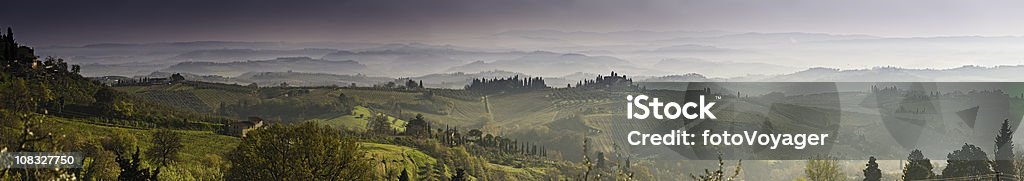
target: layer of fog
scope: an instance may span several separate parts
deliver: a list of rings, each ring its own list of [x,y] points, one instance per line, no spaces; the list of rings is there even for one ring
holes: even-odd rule
[[[202,75],[236,76],[249,72],[282,72],[286,71],[401,78],[461,72],[472,73],[498,70],[530,75],[556,78],[579,72],[587,74],[607,74],[612,71],[657,81],[830,81],[974,81],[1022,81],[1012,74],[1019,67],[1006,65],[1024,65],[1024,37],[883,37],[864,35],[841,35],[793,32],[789,33],[762,33],[711,31],[676,31],[568,32],[549,30],[506,31],[487,36],[398,44],[327,42],[187,42],[136,44],[99,44],[71,47],[38,47],[38,54],[63,58],[74,64],[82,64],[82,74],[89,76],[144,76],[157,71],[190,73]],[[290,62],[274,62],[291,57],[306,57],[315,61],[291,62],[317,64],[282,66]],[[196,65],[210,65],[218,69],[195,70]],[[317,65],[331,65],[336,67],[325,67]]]

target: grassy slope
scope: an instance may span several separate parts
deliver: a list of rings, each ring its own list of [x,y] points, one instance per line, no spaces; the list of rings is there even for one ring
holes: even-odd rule
[[[403,168],[409,171],[410,178],[424,178],[419,174],[424,174],[433,166],[437,164],[437,159],[413,148],[402,146],[372,143],[363,143],[361,146],[368,151],[368,154],[375,157],[375,161],[379,162],[383,161],[390,164],[400,164],[403,166],[388,166],[386,171],[396,176],[400,174]],[[489,163],[485,167],[492,176],[502,176],[499,178],[489,178],[492,180],[537,180],[545,178],[547,172],[554,169],[549,167],[541,168],[516,168],[511,166]],[[378,169],[379,174],[385,174],[385,170],[383,164],[379,164]],[[446,168],[444,175],[451,175],[453,168]]]
[[[357,106],[350,115],[339,115],[341,114],[323,116],[323,118],[316,118],[308,120],[335,128],[353,131],[361,132],[366,130],[367,124],[370,118],[371,113],[369,109],[361,106]],[[400,131],[404,131],[404,126],[406,121],[389,116],[388,115],[389,120],[393,121],[392,128],[398,129]]]
[[[487,112],[483,101],[465,100],[436,95],[429,100],[422,97],[420,92],[408,92],[381,90],[319,88],[312,88],[309,94],[290,98],[308,101],[324,101],[335,100],[337,95],[341,93],[355,97],[369,104],[386,105],[397,102],[430,108],[419,108],[403,107],[402,112],[412,114],[423,114],[427,119],[439,124],[479,127],[488,122],[496,127],[517,127],[523,125],[536,125],[550,121],[557,114],[557,110],[546,97],[549,91],[541,91],[490,96],[491,112]],[[232,104],[243,100],[254,101],[258,99],[257,95],[213,88],[199,88],[182,84],[172,84],[170,85],[137,86],[117,87],[118,90],[135,94],[144,94],[148,92],[161,91],[190,93],[207,105],[208,109],[216,110],[222,102]],[[342,126],[349,128],[360,127],[362,121],[353,119],[350,115],[325,115],[315,119],[329,125]],[[446,113],[439,114],[436,110],[418,110],[421,109],[447,109]],[[155,101],[174,102],[169,100],[153,100]]]
[[[423,114],[426,119],[434,121],[443,120],[440,124],[462,125],[466,125],[478,123],[481,118],[487,116],[482,102],[478,101],[469,101],[450,98],[442,96],[434,96],[435,102],[421,98],[422,93],[416,92],[405,92],[382,90],[343,89],[342,89],[338,92],[353,96],[369,104],[388,105],[393,102],[399,102],[407,104],[424,105],[429,105],[429,107],[447,107],[451,109],[447,114],[436,114],[435,112],[426,110],[419,110],[408,108],[403,108],[403,113],[419,114]],[[443,101],[445,105],[438,104]]]
[[[201,131],[176,131],[182,135],[184,145],[180,157],[181,161],[171,166],[186,168],[198,168],[219,167],[208,162],[209,157],[222,157],[241,142],[239,138]],[[45,120],[55,127],[60,128],[55,134],[63,136],[72,136],[80,138],[89,143],[101,143],[101,139],[111,137],[115,134],[135,138],[137,146],[144,151],[152,146],[151,140],[154,130],[148,130],[114,127],[90,124],[62,118],[49,117]],[[426,164],[436,164],[436,159],[412,148],[387,144],[363,143],[363,148],[371,155],[388,160],[390,164],[399,163],[402,167],[389,167],[396,175],[401,172],[401,168],[406,168],[415,176],[419,169],[426,168]],[[192,175],[197,173],[173,173],[174,171],[189,172],[188,169],[171,169],[166,171],[161,175]]]
[[[549,95],[549,91],[533,91],[533,92],[497,95],[487,97],[491,108],[494,121],[499,127],[507,129],[513,129],[541,125],[545,124],[553,120],[558,113],[560,111],[552,105],[550,100],[544,96]]]
[[[184,147],[181,157],[182,163],[191,164],[202,164],[201,159],[208,154],[216,154],[221,155],[231,150],[225,148],[233,148],[240,143],[240,139],[236,137],[227,136],[205,131],[176,131],[182,135]],[[110,137],[114,134],[127,133],[138,140],[138,146],[143,150],[152,146],[151,137],[155,130],[148,130],[124,128],[104,126],[78,122],[60,118],[49,119],[54,122],[57,127],[65,128],[61,132],[67,134],[74,134],[88,138],[90,142],[99,143],[101,138]]]
[[[552,170],[555,168],[517,168],[509,166],[503,165],[498,164],[488,163],[487,168],[489,172],[493,172],[502,173],[498,175],[505,176],[498,178],[489,178],[492,180],[540,180],[546,177],[546,173],[550,170]]]
[[[339,129],[357,131],[361,132],[366,130],[366,125],[370,116],[370,110],[362,106],[358,106],[353,110],[351,115],[329,115],[322,118],[316,118],[309,120],[324,125]]]
[[[310,94],[295,98],[312,101],[336,100],[333,96],[343,93],[350,96],[354,96],[369,104],[386,105],[393,102],[401,102],[406,104],[427,105],[437,106],[438,102],[446,103],[449,110],[447,114],[437,114],[428,110],[419,110],[403,107],[403,113],[423,114],[428,120],[440,125],[483,127],[489,132],[504,132],[535,128],[550,122],[560,115],[569,115],[566,111],[558,110],[570,109],[574,110],[587,106],[576,104],[571,104],[573,108],[560,108],[554,105],[549,97],[550,91],[539,91],[523,93],[502,94],[489,96],[488,101],[492,112],[487,112],[484,101],[457,99],[436,95],[430,100],[424,99],[421,92],[407,92],[380,90],[317,88],[311,90]],[[256,99],[254,95],[208,88],[199,89],[185,85],[160,85],[156,86],[144,86],[120,87],[119,90],[136,93],[148,91],[185,91],[193,93],[212,108],[216,109],[220,102],[233,103],[239,100]],[[358,107],[352,115],[329,114],[309,120],[334,127],[360,131],[365,130],[366,121],[369,117],[370,108]],[[433,160],[427,156],[427,158],[400,159],[403,152],[411,152],[422,153],[412,148],[390,145],[374,144],[366,143],[366,147],[372,153],[384,154],[388,158],[393,157],[400,162],[416,163],[414,164],[405,164],[411,171],[413,166],[423,167],[422,160]],[[516,168],[508,166],[495,164],[488,164],[488,170],[502,173],[510,178],[537,178],[544,173],[544,169],[528,168]],[[394,126],[404,125],[404,121],[399,121]],[[393,169],[395,176],[402,171]],[[363,118],[358,118],[358,114],[364,114]],[[195,158],[204,155],[191,155]],[[420,173],[417,167],[415,174]],[[222,153],[228,150],[216,151]]]
[[[227,136],[205,131],[176,131],[182,135],[182,142],[184,146],[180,155],[180,161],[171,166],[187,169],[172,169],[166,170],[160,175],[173,175],[177,176],[186,175],[195,175],[201,173],[174,173],[177,172],[201,172],[199,168],[213,168],[220,167],[209,162],[211,157],[223,159],[224,155],[240,143],[240,139],[236,137]],[[152,134],[156,130],[147,130],[105,126],[79,122],[78,121],[61,118],[49,117],[45,120],[55,127],[61,128],[54,133],[63,136],[74,136],[88,143],[101,143],[101,139],[111,137],[117,134],[124,136],[132,137],[136,139],[136,145],[143,151],[151,147]]]
[[[421,173],[426,173],[433,166],[437,164],[437,159],[413,148],[402,146],[372,143],[362,143],[361,145],[374,160],[376,163],[387,163],[385,164],[378,164],[377,170],[380,175],[385,175],[388,173],[395,176],[400,175],[403,169],[407,170],[411,178],[421,178]],[[449,173],[445,172],[445,176]]]
[[[581,99],[573,97],[563,100],[549,96],[556,90],[532,91],[530,92],[492,95],[487,98],[492,111],[487,113],[483,101],[456,99],[434,95],[434,99],[449,102],[450,111],[446,114],[436,114],[423,110],[416,110],[403,107],[404,113],[421,113],[436,124],[459,126],[494,128],[485,131],[509,134],[518,131],[546,125],[557,118],[566,116],[587,108],[599,106],[607,107],[610,103],[601,96],[591,96]],[[383,105],[397,101],[410,104],[433,104],[421,97],[422,93],[381,90],[346,89],[329,89],[325,88],[312,91],[308,100],[333,100],[328,96],[346,93],[368,103]],[[191,91],[213,107],[217,107],[210,102],[222,102],[218,99],[236,99],[230,92],[211,89],[194,89],[186,87],[162,85],[158,86],[121,88],[129,91],[162,90],[174,90]],[[365,129],[365,119],[359,119],[352,115],[326,115],[314,121],[333,126],[351,129]],[[593,114],[582,117],[584,125],[603,131],[611,131],[617,115],[609,114]],[[722,110],[719,114],[720,120],[738,122],[759,122],[765,119],[745,113],[741,114],[728,110]],[[804,128],[783,115],[764,113],[765,116],[780,128]],[[599,151],[610,151],[612,138],[598,136],[591,138],[598,146],[593,149]],[[509,173],[532,173],[531,169],[521,169],[500,165],[489,165],[489,169]],[[737,111],[764,110],[769,108],[754,103],[736,105]],[[577,90],[570,95],[588,95],[601,93]],[[859,114],[855,119],[865,119],[871,116]],[[388,151],[384,153],[401,155],[401,151]],[[366,115],[369,110],[357,110],[355,115],[362,113]],[[844,124],[857,123],[856,121],[845,121]],[[723,105],[729,101],[722,100]],[[848,115],[845,119],[851,119]],[[849,115],[848,111],[843,114]]]
[[[244,100],[247,101],[254,102],[259,99],[253,94],[243,93],[232,91],[223,90],[215,88],[198,88],[193,86],[182,84],[168,84],[166,85],[134,86],[114,87],[117,90],[131,94],[144,95],[153,92],[175,92],[183,94],[191,94],[198,98],[210,111],[217,110],[221,103],[234,104]],[[176,100],[160,100],[159,97],[147,97],[150,101],[161,102],[173,102]],[[180,107],[185,105],[178,105],[172,104],[168,106],[176,106]]]

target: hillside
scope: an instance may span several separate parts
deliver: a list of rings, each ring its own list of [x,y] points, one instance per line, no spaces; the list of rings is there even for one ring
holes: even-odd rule
[[[858,69],[844,70],[828,68],[814,68],[794,73],[776,76],[761,81],[767,81],[807,82],[816,81],[855,82],[873,82],[877,81],[892,82],[944,82],[961,82],[965,81],[986,82],[1010,82],[1023,80],[1020,76],[1016,76],[1016,72],[1024,71],[1024,66],[996,66],[992,67],[970,66],[962,66],[962,67],[946,69],[920,69],[889,67],[879,67],[867,69]]]
[[[351,114],[333,114],[323,115],[322,118],[313,118],[305,121],[315,122],[319,124],[339,129],[357,132],[365,132],[367,128],[367,125],[371,118],[372,112],[368,109],[358,105],[352,112]],[[405,129],[406,121],[390,116],[388,116],[388,121],[392,122],[391,128],[400,131],[404,131]]]
[[[206,131],[175,131],[181,134],[183,146],[180,157],[182,161],[173,167],[161,174],[169,180],[198,179],[215,179],[230,166],[223,156],[240,143],[240,138],[228,136]],[[154,130],[137,129],[98,125],[80,122],[82,120],[48,117],[45,121],[52,126],[62,128],[55,133],[68,139],[72,139],[76,142],[95,144],[108,142],[112,139],[120,139],[127,140],[126,144],[134,145],[141,149],[147,149],[153,146],[151,141]],[[134,147],[126,149],[132,149],[127,151],[134,151]]]
[[[307,57],[287,57],[285,58],[279,58],[268,60],[259,60],[239,61],[223,63],[209,62],[184,62],[176,64],[161,70],[165,72],[179,72],[206,75],[237,76],[247,72],[286,72],[290,71],[301,72],[326,73],[353,72],[360,72],[367,66],[355,61],[349,60],[338,61],[318,59],[314,59]]]
[[[505,59],[523,56],[524,53],[513,51],[502,51],[444,45],[432,45],[416,43],[408,44],[389,44],[371,48],[338,51],[323,56],[323,59],[332,60],[354,60],[366,64],[372,69],[384,76],[412,76],[443,72],[450,67],[461,65],[476,60],[486,60]]]
[[[482,72],[470,73],[462,72],[448,73],[430,74],[421,76],[406,78],[412,80],[423,81],[425,87],[434,88],[457,89],[461,89],[470,84],[473,79],[484,78],[513,77],[513,76],[528,77],[528,74],[521,73],[498,70],[491,70]]]
[[[483,61],[476,61],[447,69],[447,71],[454,72],[475,72],[491,70],[504,70],[525,73],[540,76],[560,76],[562,70],[568,67],[572,67],[574,71],[587,72],[606,72],[617,71],[637,75],[654,75],[662,73],[661,71],[638,67],[626,60],[608,56],[592,56],[580,54],[565,54],[549,52],[530,52],[532,53],[520,57],[509,59],[501,59],[489,62]]]
[[[615,135],[623,135],[625,130],[663,130],[679,128],[726,130],[740,129],[755,130],[768,124],[781,132],[830,132],[837,138],[834,146],[823,149],[853,157],[879,156],[900,157],[907,152],[899,148],[868,148],[864,144],[901,144],[887,138],[897,134],[918,133],[922,136],[934,137],[934,141],[945,143],[963,143],[959,140],[937,136],[947,132],[961,134],[972,129],[950,128],[956,123],[942,123],[948,126],[927,127],[914,132],[891,125],[879,124],[877,118],[889,115],[877,106],[915,106],[931,104],[927,102],[903,102],[900,97],[876,97],[867,91],[874,83],[850,83],[840,87],[853,88],[835,94],[818,92],[820,83],[746,83],[742,84],[694,83],[688,84],[652,83],[638,83],[652,90],[643,90],[645,94],[670,99],[687,99],[681,89],[699,89],[704,86],[722,94],[715,112],[721,120],[694,124],[638,123],[622,122],[616,98],[633,92],[610,89],[564,88],[498,92],[486,94],[472,91],[444,89],[416,89],[371,87],[267,87],[252,89],[244,86],[215,84],[183,84],[123,87],[117,89],[142,95],[156,93],[194,94],[194,98],[183,98],[188,96],[155,96],[160,97],[173,97],[177,100],[197,100],[214,109],[217,104],[235,102],[242,100],[264,101],[295,100],[317,104],[328,104],[342,95],[358,99],[361,104],[350,113],[330,112],[294,117],[298,121],[310,121],[360,133],[365,132],[371,111],[389,114],[389,120],[395,120],[391,128],[401,130],[412,116],[421,114],[438,129],[478,130],[488,134],[544,146],[559,159],[580,161],[582,153],[579,145],[586,137],[592,145],[591,151],[609,153],[619,150],[629,152],[638,159],[652,159],[665,154],[677,154],[688,158],[715,159],[716,148],[696,146],[688,149],[652,150],[633,147],[616,147],[622,141]],[[552,169],[546,166],[518,168],[519,161],[506,162],[498,158],[487,163],[490,168],[528,175],[543,175]],[[737,158],[742,152],[791,159],[803,159],[806,155],[776,150],[762,150],[750,147],[739,147],[730,151],[722,151],[726,158]],[[378,150],[411,154],[401,147],[376,146]],[[694,169],[683,169],[682,174],[699,172],[709,164],[700,164]],[[421,147],[404,145],[428,155],[435,153]],[[413,157],[405,159],[393,158],[399,162],[411,162],[424,159]],[[866,131],[833,132],[841,127]],[[976,96],[1007,96],[983,92],[975,92]],[[965,85],[962,92],[984,86]],[[375,141],[375,143],[403,143],[399,140]],[[277,105],[282,109],[290,109],[299,105]],[[957,109],[959,104],[947,103],[948,109]],[[174,103],[183,106],[196,104]],[[791,88],[813,86],[797,90]],[[742,98],[733,96],[743,92]],[[662,165],[658,167],[675,167],[671,165]],[[702,78],[698,75],[685,75],[693,77]],[[670,80],[676,77],[661,77]],[[941,147],[945,152],[947,144]],[[931,154],[944,154],[940,151]],[[905,117],[914,115],[900,114]]]
[[[256,83],[260,85],[278,85],[285,82],[294,86],[349,86],[353,84],[360,86],[371,86],[395,80],[393,78],[383,77],[371,77],[360,74],[356,75],[341,75],[326,73],[313,73],[291,72],[248,72],[232,79],[243,84],[250,83]]]
[[[223,155],[229,152],[240,142],[240,138],[200,131],[176,131],[182,135],[184,146],[180,162],[161,173],[161,178],[171,180],[191,180],[196,179],[203,180],[220,178],[219,174],[225,171],[231,165],[226,163]],[[360,143],[366,152],[368,158],[378,161],[384,161],[388,163],[378,165],[377,170],[379,175],[397,174],[403,169],[408,170],[412,178],[424,178],[438,164],[437,159],[414,148],[389,144],[371,143],[364,143]],[[51,118],[45,120],[53,126],[63,128],[58,134],[78,142],[85,142],[100,143],[113,137],[126,139],[140,148],[148,148],[152,146],[152,134],[155,130],[147,130],[105,126],[79,122],[77,119]],[[487,164],[488,169],[500,172],[510,178],[529,179],[543,178],[543,169],[536,168],[532,169],[515,168],[497,164]],[[443,175],[451,175],[455,168],[443,168]],[[436,174],[433,178],[437,178]]]
[[[328,49],[304,48],[306,49],[285,50],[265,49],[214,49],[198,50],[186,52],[173,57],[168,58],[164,61],[175,62],[194,62],[198,61],[207,62],[229,62],[251,60],[264,60],[275,59],[281,57],[319,57],[338,50]]]

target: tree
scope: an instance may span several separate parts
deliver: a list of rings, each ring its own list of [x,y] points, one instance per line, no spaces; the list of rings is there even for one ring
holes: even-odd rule
[[[115,116],[116,111],[114,109],[114,104],[117,98],[117,94],[116,90],[114,90],[108,87],[103,87],[93,94],[93,97],[95,101],[91,106],[104,116]]]
[[[113,152],[105,149],[101,145],[94,143],[86,143],[81,145],[80,149],[82,150],[85,157],[82,161],[84,164],[88,159],[89,164],[85,165],[80,172],[76,174],[76,178],[81,178],[81,180],[116,180],[120,170],[115,160],[116,156]]]
[[[80,72],[81,66],[79,65],[72,65],[71,68],[71,72],[75,74],[79,74]]]
[[[880,181],[882,176],[881,170],[877,167],[879,166],[877,162],[876,163],[876,158],[872,156],[873,157],[870,157],[865,169],[863,170],[863,174],[865,178],[864,181]]]
[[[183,76],[179,73],[175,73],[171,75],[169,79],[170,79],[171,82],[180,82],[185,80],[184,76]]]
[[[25,79],[15,77],[11,77],[4,75],[0,75],[0,83],[0,98],[4,99],[0,101],[0,108],[4,108],[19,113],[27,113],[40,111],[44,103],[53,100],[53,93],[47,85],[33,82]]]
[[[1004,174],[1017,175],[1013,159],[1014,159],[1013,147],[1014,147],[1012,139],[1013,135],[1013,131],[1011,129],[1007,118],[1002,124],[995,141],[995,161],[993,166],[995,171]]]
[[[126,117],[124,118],[129,118],[135,115],[136,109],[137,111],[135,104],[125,101],[119,101],[115,103],[114,103],[112,107],[112,109],[116,115]]]
[[[405,88],[408,89],[414,89],[423,88],[419,86],[421,84],[417,84],[417,82],[410,79],[405,83]]]
[[[45,125],[41,116],[35,112],[45,112],[42,108],[45,103],[53,99],[50,89],[44,84],[31,83],[21,78],[8,77],[6,73],[0,73],[0,107],[0,130],[5,130],[9,129],[18,131],[0,131],[0,140],[0,150],[7,150],[13,152],[20,152],[24,151],[29,152],[40,151],[37,143],[43,143],[54,140],[51,135],[43,130]],[[28,173],[33,171],[26,169],[22,169],[21,176],[27,178],[35,173]],[[5,177],[8,172],[8,168],[0,168],[0,178]]]
[[[117,180],[126,181],[133,181],[158,180],[156,175],[160,172],[158,171],[154,172],[150,172],[149,168],[144,168],[142,165],[142,160],[139,155],[140,151],[136,146],[136,151],[132,154],[131,158],[124,158],[123,155],[118,155],[116,160],[121,170]]]
[[[831,181],[841,181],[846,179],[845,175],[840,168],[839,161],[833,157],[825,156],[808,160],[805,169],[805,173],[809,180],[818,181],[822,181],[826,180]]]
[[[908,162],[905,166],[903,172],[902,180],[917,180],[930,179],[935,177],[935,175],[932,171],[933,167],[929,159],[925,158],[923,154],[920,150],[913,150],[908,157]]]
[[[96,104],[112,104],[115,100],[117,95],[116,91],[110,88],[106,87],[99,89],[93,96],[94,99]]]
[[[156,170],[160,170],[160,168],[164,167],[173,162],[178,160],[179,157],[179,153],[183,147],[181,140],[181,136],[177,133],[168,129],[160,129],[154,133],[152,141],[153,145],[150,149],[146,151],[146,155],[150,158],[157,168]]]
[[[0,75],[2,79],[0,83],[0,108],[6,109],[12,112],[3,112],[0,122],[4,126],[9,126],[18,130],[21,135],[13,135],[13,132],[6,132],[0,133],[5,138],[19,138],[17,139],[3,139],[0,149],[7,148],[14,152],[27,151],[38,151],[33,148],[33,143],[49,139],[50,135],[45,133],[39,132],[43,125],[41,120],[36,112],[40,112],[43,104],[53,99],[52,93],[46,85],[42,84],[32,83],[20,78],[14,78]],[[14,142],[6,142],[9,140]]]
[[[479,141],[482,137],[483,132],[478,129],[471,129],[467,134],[467,139],[470,141],[474,142]]]
[[[406,124],[406,134],[416,136],[426,136],[429,131],[429,127],[427,122],[424,118],[422,114],[418,114]]]
[[[338,94],[337,102],[337,106],[336,110],[342,112],[346,114],[351,114],[357,105],[358,106],[362,104],[354,97],[352,96],[348,96],[343,93]]]
[[[974,176],[983,175],[992,173],[987,155],[982,149],[976,146],[965,143],[960,150],[956,150],[947,155],[947,166],[942,171],[942,176],[945,178],[952,178]]]
[[[4,70],[1,72],[9,72],[16,76],[26,76],[30,70],[33,61],[38,58],[34,54],[34,50],[29,47],[19,45],[15,40],[12,29],[9,26],[5,35],[0,35],[0,61],[1,59],[0,70]]]
[[[342,137],[339,130],[328,127],[324,127],[312,122],[307,122],[295,125],[285,125],[275,124],[266,129],[260,129],[243,138],[242,142],[228,154],[228,159],[233,165],[225,176],[227,180],[370,180],[374,178],[374,167],[370,161],[364,158],[365,154],[359,143],[351,139]]]
[[[373,116],[368,121],[367,125],[368,129],[366,129],[370,132],[381,134],[385,134],[393,131],[392,126],[391,128],[392,123],[388,116],[382,113],[373,113]]]

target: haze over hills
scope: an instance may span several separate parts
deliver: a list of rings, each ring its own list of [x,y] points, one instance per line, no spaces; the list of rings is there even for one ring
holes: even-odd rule
[[[281,72],[292,71],[312,73],[351,72],[358,72],[364,70],[366,66],[355,61],[348,60],[344,61],[335,61],[318,59],[314,59],[307,57],[286,57],[270,60],[242,61],[222,63],[210,62],[185,62],[176,64],[162,70],[166,72],[180,72],[207,75],[237,76],[249,72]]]
[[[264,51],[279,51],[283,53],[291,51],[305,51],[302,49],[350,49],[367,48],[381,45],[372,43],[319,42],[251,42],[229,41],[194,41],[190,42],[166,42],[137,44],[115,43],[103,43],[78,46],[60,46],[38,47],[36,50],[38,54],[63,58],[79,64],[108,64],[131,63],[166,64],[171,64],[190,60],[182,58],[195,58],[190,61],[212,61],[199,59],[205,56],[224,58],[236,57],[242,60],[247,60],[240,56],[232,56],[230,50],[242,50],[234,53],[249,51],[255,54],[272,54]],[[303,55],[301,56],[320,57],[312,55]]]
[[[878,67],[866,69],[856,69],[812,68],[792,73],[773,75],[754,75],[724,78],[708,77],[698,74],[673,75],[648,78],[638,80],[645,82],[704,82],[708,81],[731,82],[1015,82],[1024,81],[1024,78],[1017,75],[1024,70],[1024,66],[1020,65],[1013,66],[997,66],[991,67],[969,66],[947,69],[915,69],[891,67]]]
[[[710,61],[694,58],[680,58],[676,59],[668,59],[660,61],[652,66],[660,70],[667,72],[699,72],[717,75],[724,77],[730,77],[743,76],[755,73],[773,75],[790,73],[801,70],[801,68],[763,63],[747,63],[723,61],[718,62]]]
[[[517,76],[522,77],[529,77],[529,75],[521,73],[496,70],[491,71],[485,71],[474,73],[467,73],[461,72],[437,74],[431,74],[423,76],[404,78],[410,80],[419,80],[423,81],[425,87],[436,88],[442,88],[461,89],[473,81],[473,79],[487,78],[489,79],[511,77]]]
[[[82,65],[82,74],[88,76],[144,76],[156,71],[185,72],[206,75],[238,76],[248,72],[293,72],[401,78],[463,72],[472,73],[498,70],[554,78],[577,72],[594,75],[614,71],[633,76],[666,78],[661,80],[699,80],[695,75],[701,75],[712,81],[787,81],[924,80],[972,80],[993,81],[1018,80],[1008,72],[1015,67],[1001,65],[1024,65],[1024,38],[968,36],[956,37],[888,37],[796,32],[777,33],[713,31],[629,31],[595,32],[547,30],[517,30],[470,38],[437,40],[423,43],[414,43],[276,42],[246,42],[212,41],[130,44],[96,44],[81,46],[55,46],[38,48],[40,53],[65,58],[69,63]],[[972,73],[954,77],[941,72],[966,71]],[[311,57],[302,61],[282,61],[288,57]],[[440,87],[462,87],[445,84],[457,81],[434,82]],[[874,68],[887,66],[904,67],[898,70],[885,70]],[[813,67],[825,67],[839,70],[809,69]],[[979,66],[974,68],[958,68],[966,65]],[[812,78],[809,76],[834,76]]]
[[[677,37],[711,37],[735,34],[738,32],[720,31],[646,31],[642,30],[624,31],[599,32],[579,31],[565,31],[545,29],[539,30],[516,30],[500,32],[492,35],[498,37],[528,37],[552,39],[579,40],[597,39],[616,40],[628,40],[641,41],[660,40]]]
[[[280,72],[249,72],[238,76],[231,77],[215,75],[200,75],[188,73],[179,73],[187,80],[206,82],[247,85],[255,83],[259,86],[278,86],[283,83],[287,83],[291,86],[349,86],[352,84],[359,86],[366,87],[384,83],[395,80],[396,79],[385,77],[373,77],[360,74],[354,75],[340,75],[321,73]],[[154,72],[149,75],[134,77],[110,76],[102,79],[110,81],[121,79],[130,79],[146,77],[168,77],[175,73],[165,72]],[[104,82],[110,84],[114,82]]]
[[[665,76],[653,77],[640,80],[646,82],[700,82],[723,81],[728,81],[725,79],[712,79],[700,74],[690,73],[691,74],[675,75],[669,75]]]
[[[645,44],[649,42],[682,37],[711,37],[735,34],[737,32],[719,31],[645,31],[641,30],[625,31],[599,32],[577,31],[543,30],[514,30],[497,33],[489,36],[478,37],[471,39],[461,41],[467,41],[473,43],[500,42],[504,47],[514,47],[525,48],[535,50],[540,50],[544,49],[556,51],[564,51],[560,48],[570,49],[574,46],[596,45],[639,44]]]
[[[294,86],[347,86],[354,84],[357,86],[370,86],[393,80],[392,78],[382,77],[369,77],[361,74],[355,75],[340,75],[321,73],[309,73],[287,72],[249,72],[234,78],[241,81],[255,83],[262,85],[273,86],[282,83],[287,83]]]
[[[741,33],[710,37],[685,37],[661,40],[665,42],[700,44],[718,46],[744,46],[768,44],[782,44],[806,42],[826,41],[849,40],[880,39],[881,37],[865,35],[840,35],[820,33],[789,32],[787,33],[770,33],[751,32],[747,33]]]
[[[478,49],[450,46],[439,46],[413,43],[411,44],[390,44],[372,48],[348,51],[344,50],[334,52],[323,56],[323,59],[332,60],[354,60],[367,65],[379,75],[394,76],[415,76],[436,73],[440,73],[451,67],[461,65],[476,60],[489,60],[510,58],[523,56],[523,52],[512,52]]]
[[[462,72],[470,72],[499,69],[519,72],[523,72],[535,75],[550,76],[565,74],[559,71],[571,70],[585,72],[608,72],[617,70],[622,72],[629,73],[636,75],[656,75],[663,72],[649,69],[636,67],[628,61],[608,56],[589,56],[581,54],[563,54],[547,52],[534,52],[526,56],[520,57],[515,59],[499,60],[492,62],[477,61],[469,64],[450,68],[448,71]]]
[[[662,76],[628,76],[636,82],[1019,82],[1024,80],[1016,75],[1024,70],[1024,66],[1001,66],[991,67],[965,66],[960,68],[946,69],[913,69],[889,67],[879,67],[867,69],[859,69],[845,70],[830,68],[813,68],[791,73],[772,75],[750,75],[731,77],[712,77],[696,73],[662,75]],[[558,76],[540,76],[524,73],[499,70],[472,72],[439,73],[413,77],[393,77],[371,76],[363,74],[343,74],[276,71],[256,72],[247,72],[232,76],[182,73],[187,80],[245,85],[252,83],[256,83],[261,86],[274,86],[284,83],[296,86],[348,86],[354,82],[358,86],[374,86],[386,84],[390,82],[401,83],[409,80],[422,81],[426,88],[436,88],[462,89],[474,79],[486,78],[488,79],[514,77],[543,77],[548,87],[564,87],[568,85],[573,85],[582,80],[590,80],[609,73],[600,74],[579,72]],[[109,80],[151,77],[168,77],[173,73],[157,71],[147,75],[128,77],[118,76],[101,78],[101,80]]]
[[[331,49],[326,49],[304,48],[306,49],[284,50],[231,49],[217,49],[199,50],[186,52],[169,58],[165,61],[176,62],[198,61],[217,62],[226,62],[252,60],[265,60],[283,57],[319,57],[339,50]]]
[[[1024,78],[1019,77],[1020,72],[1024,72],[1024,66],[1018,65],[1013,66],[1002,66],[990,67],[970,66],[948,69],[910,69],[890,67],[882,67],[867,69],[843,70],[828,68],[814,68],[790,74],[776,76],[762,80],[763,81],[794,82],[808,82],[823,81],[846,82],[952,82],[964,81],[975,82],[1015,82],[1024,81]]]
[[[713,46],[702,45],[694,44],[684,44],[680,45],[673,45],[659,48],[652,50],[645,50],[634,52],[637,54],[643,54],[647,53],[652,54],[682,54],[695,53],[700,54],[723,53],[752,53],[750,52],[741,50],[725,48],[721,48]]]

